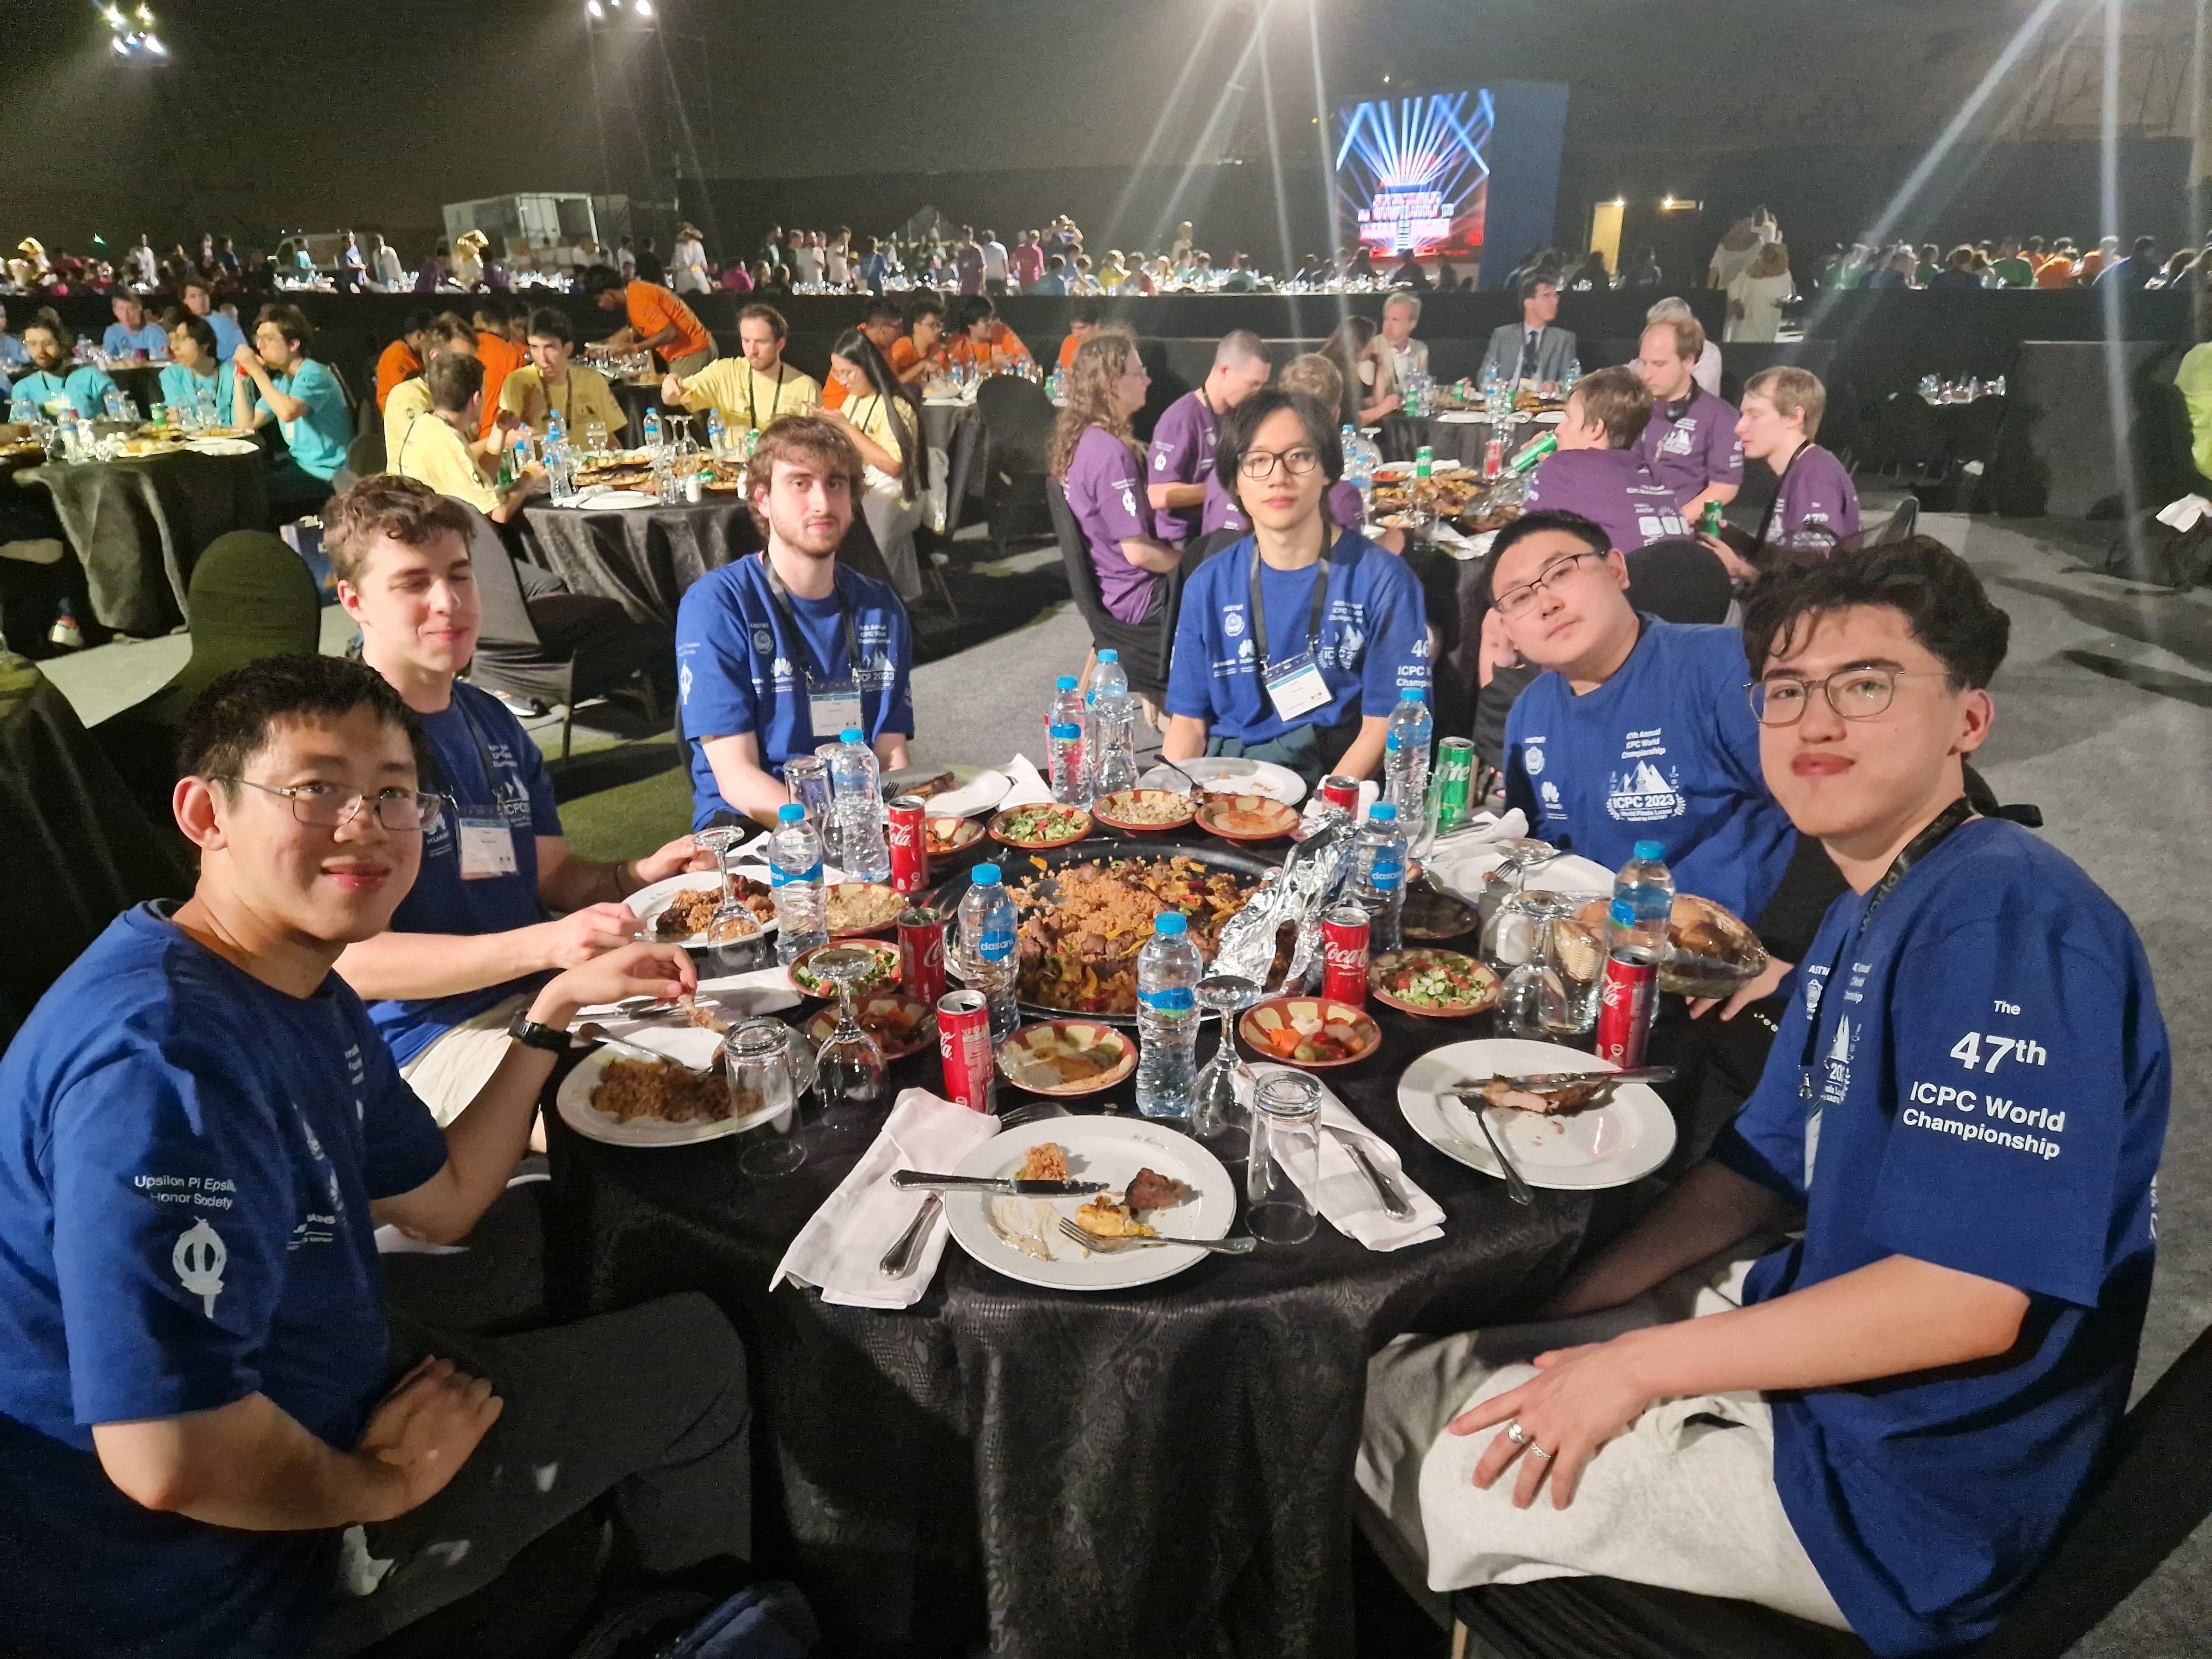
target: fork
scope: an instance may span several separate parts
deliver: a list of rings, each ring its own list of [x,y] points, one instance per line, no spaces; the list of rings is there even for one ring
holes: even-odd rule
[[[1256,1247],[1257,1241],[1250,1237],[1213,1240],[1178,1238],[1158,1236],[1103,1237],[1091,1233],[1065,1216],[1058,1222],[1060,1235],[1097,1253],[1113,1254],[1132,1246],[1181,1245],[1223,1255],[1241,1255],[1250,1254]]]

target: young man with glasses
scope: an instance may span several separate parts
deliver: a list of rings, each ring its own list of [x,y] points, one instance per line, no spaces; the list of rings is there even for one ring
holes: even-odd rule
[[[463,1238],[503,1190],[578,1009],[629,994],[678,995],[696,982],[683,950],[647,944],[601,957],[538,987],[484,1087],[443,1132],[400,1078],[358,997],[331,969],[343,950],[383,930],[410,888],[444,804],[419,787],[428,756],[415,715],[375,673],[338,658],[273,657],[216,681],[186,721],[173,811],[201,863],[190,900],[146,904],[121,915],[45,995],[0,1060],[0,1311],[10,1361],[0,1376],[0,1591],[13,1650],[41,1655],[264,1659],[351,1652],[496,1577],[529,1540],[613,1490],[644,1563],[656,1573],[748,1553],[748,1420],[742,1351],[724,1318],[701,1297],[678,1297],[518,1338],[459,1341],[386,1327],[374,1230],[382,1223],[440,1243]]]
[[[337,969],[370,1006],[370,1017],[407,1080],[442,1122],[453,1121],[501,1062],[509,1024],[550,975],[629,945],[641,927],[621,900],[638,888],[690,869],[712,867],[713,857],[682,836],[643,859],[611,864],[583,859],[568,851],[542,755],[511,712],[493,696],[457,678],[475,651],[482,611],[471,562],[472,523],[460,507],[418,481],[379,474],[337,497],[327,510],[325,543],[338,579],[339,602],[362,629],[362,660],[392,686],[419,719],[429,756],[426,780],[449,804],[422,840],[420,875],[393,912],[391,928],[346,945]],[[433,370],[465,366],[441,359]]]
[[[2014,824],[1972,815],[1963,765],[1988,737],[2009,624],[1961,560],[1922,537],[1771,580],[1753,597],[1743,630],[1764,775],[1799,828],[1819,839],[1850,883],[1814,941],[1759,1089],[1711,1155],[1614,1245],[1573,1273],[1534,1326],[1395,1342],[1372,1362],[1359,1474],[1371,1530],[1398,1567],[1436,1590],[1578,1572],[1755,1601],[1858,1634],[1879,1655],[1967,1652],[1988,1635],[2050,1552],[2107,1455],[2127,1400],[2153,1272],[2155,1177],[2168,1111],[2170,1056],[2147,963],[2128,920],[2075,865]]]
[[[1361,778],[1374,775],[1383,753],[1388,717],[1407,686],[1427,691],[1431,675],[1423,590],[1404,562],[1329,519],[1323,501],[1343,471],[1339,435],[1330,412],[1308,396],[1261,389],[1238,403],[1222,424],[1216,465],[1254,532],[1198,566],[1187,580],[1179,611],[1165,706],[1170,718],[1161,753],[1173,762],[1208,755],[1243,756],[1285,765],[1312,784],[1330,772]]]

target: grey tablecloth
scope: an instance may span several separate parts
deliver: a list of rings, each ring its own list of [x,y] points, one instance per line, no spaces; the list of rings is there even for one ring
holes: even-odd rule
[[[51,494],[69,546],[84,567],[94,617],[100,624],[142,638],[166,634],[187,618],[186,591],[191,570],[200,551],[216,538],[234,529],[265,526],[264,455],[258,449],[251,456],[211,456],[189,452],[157,457],[31,467],[15,477],[19,487],[41,486]]]
[[[1404,456],[1392,459],[1411,459],[1413,451],[1424,444],[1430,446],[1437,460],[1456,460],[1479,472],[1484,465],[1491,427],[1486,421],[1468,422],[1431,418],[1406,422],[1407,447]],[[1528,418],[1516,419],[1505,434],[1504,449],[1506,458],[1545,428]]]
[[[1414,1056],[1442,1042],[1487,1033],[1487,1019],[1427,1023],[1374,1006],[1385,1036],[1378,1055],[1328,1075],[1331,1088],[1401,1151],[1413,1177],[1446,1209],[1445,1238],[1389,1254],[1371,1253],[1323,1224],[1308,1243],[1206,1262],[1162,1284],[1111,1297],[1037,1290],[998,1276],[951,1246],[928,1295],[900,1314],[834,1306],[797,1287],[769,1291],[770,1273],[796,1230],[850,1166],[848,1154],[762,1187],[742,1176],[729,1142],[651,1152],[608,1148],[553,1123],[555,1279],[583,1310],[616,1308],[685,1287],[713,1295],[738,1324],[756,1365],[763,1466],[756,1480],[782,1513],[763,1513],[764,1558],[797,1576],[823,1616],[831,1648],[848,1655],[953,1652],[988,1628],[994,1659],[1349,1656],[1352,1470],[1369,1354],[1442,1292],[1456,1292],[1453,1324],[1510,1315],[1560,1272],[1590,1220],[1588,1196],[1543,1192],[1526,1211],[1507,1203],[1501,1186],[1432,1152],[1406,1127],[1395,1108],[1395,1079]],[[934,1053],[894,1064],[891,1085],[940,1085]],[[1131,1109],[1127,1085],[1103,1097]]]
[[[705,572],[758,550],[763,543],[740,495],[733,493],[713,495],[701,503],[597,512],[539,505],[525,508],[525,522],[538,543],[548,568],[574,592],[616,599],[634,621],[672,627],[683,592]]]

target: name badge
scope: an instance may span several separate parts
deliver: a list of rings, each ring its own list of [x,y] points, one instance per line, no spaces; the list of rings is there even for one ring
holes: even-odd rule
[[[810,722],[813,734],[822,740],[836,739],[846,728],[865,729],[861,697],[857,686],[848,684],[810,691]]]
[[[516,873],[518,866],[511,830],[504,820],[497,818],[461,817],[457,824],[461,878],[465,880],[485,879]]]
[[[1277,714],[1285,720],[1292,720],[1330,702],[1333,694],[1311,652],[1305,652],[1294,658],[1268,665],[1264,683]]]

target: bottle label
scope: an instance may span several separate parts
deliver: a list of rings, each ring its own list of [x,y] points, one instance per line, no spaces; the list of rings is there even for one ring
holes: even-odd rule
[[[1378,858],[1372,865],[1369,873],[1369,883],[1376,891],[1387,894],[1396,890],[1402,882],[1404,871],[1402,863],[1392,859]]]
[[[790,872],[780,864],[771,863],[771,888],[779,888],[795,882],[810,884],[819,884],[823,879],[823,863],[818,860],[811,868],[803,872]]]
[[[1140,991],[1139,1000],[1144,1005],[1160,1014],[1178,1014],[1189,1012],[1195,1007],[1193,988],[1178,986],[1163,988],[1150,991]]]
[[[995,963],[1006,961],[1012,956],[1015,948],[1016,936],[1012,929],[987,927],[980,933],[977,944],[977,954],[984,962]]]

